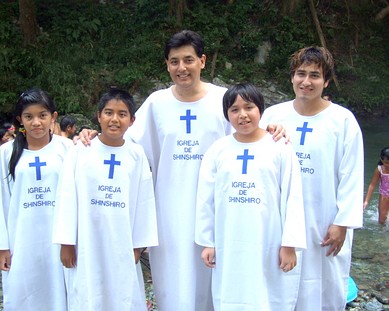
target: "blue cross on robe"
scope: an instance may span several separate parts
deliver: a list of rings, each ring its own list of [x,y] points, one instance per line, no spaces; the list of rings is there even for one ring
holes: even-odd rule
[[[186,115],[184,116],[180,116],[180,120],[185,120],[186,122],[186,133],[191,133],[191,120],[195,120],[198,118],[194,115],[191,115],[191,110],[189,109],[186,110]]]
[[[113,180],[114,170],[115,165],[121,165],[121,161],[115,161],[115,154],[111,154],[111,159],[109,160],[104,160],[104,164],[106,164],[110,165],[109,171],[109,175],[108,178]]]
[[[307,132],[312,132],[313,130],[313,128],[308,128],[308,122],[304,122],[303,127],[298,127],[297,126],[296,131],[301,131],[300,145],[304,145],[305,141],[305,136]]]
[[[46,166],[46,162],[40,162],[39,156],[36,156],[35,158],[35,162],[33,162],[29,163],[29,167],[35,167],[36,169],[36,180],[41,180],[41,168],[42,166]]]
[[[237,160],[243,160],[242,170],[242,174],[247,174],[247,161],[249,160],[253,160],[254,158],[254,156],[252,155],[248,155],[248,149],[244,149],[244,154],[239,156],[237,156]]]

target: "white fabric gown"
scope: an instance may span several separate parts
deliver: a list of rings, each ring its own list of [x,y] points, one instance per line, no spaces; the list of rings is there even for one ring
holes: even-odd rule
[[[298,302],[296,310],[328,310],[335,311],[344,309],[346,303],[348,279],[351,260],[351,255],[353,228],[361,227],[363,220],[363,174],[364,166],[363,143],[361,130],[353,114],[345,108],[333,103],[328,108],[313,116],[303,116],[298,114],[293,107],[293,100],[266,108],[260,123],[265,127],[269,124],[278,123],[284,125],[291,139],[300,163],[302,177],[307,234],[307,250],[303,251],[302,274]],[[321,244],[331,224],[349,227],[341,252],[336,256],[324,256],[329,247],[322,248]]]
[[[117,311],[130,310],[137,311],[146,310],[146,303],[144,299],[144,288],[141,288],[135,263],[133,249],[157,245],[157,236],[155,206],[152,178],[147,159],[141,147],[128,140],[122,147],[110,147],[105,145],[98,139],[94,139],[90,147],[86,147],[80,144],[71,149],[65,162],[60,180],[53,240],[57,244],[77,245],[77,267],[73,269],[74,288],[70,286],[70,310],[87,311],[108,310]]]
[[[231,135],[216,142],[205,154],[200,171],[197,204],[196,227],[196,243],[205,247],[215,247],[216,264],[212,276],[212,292],[215,311],[223,311],[294,310],[297,298],[300,276],[300,264],[301,252],[298,252],[298,266],[286,274],[280,268],[279,250],[282,245],[302,249],[306,247],[305,224],[301,180],[298,163],[291,145],[282,140],[275,143],[269,133],[264,138],[254,143],[240,143]],[[241,157],[245,154],[250,158],[245,160]]]
[[[71,140],[53,134],[51,142],[40,150],[33,151],[25,149],[17,164],[15,172],[15,181],[8,175],[9,171],[8,166],[13,147],[13,140],[1,146],[1,201],[0,224],[0,249],[5,250],[9,248],[12,258],[10,271],[2,271],[4,306],[4,311],[63,311],[67,310],[63,268],[60,260],[59,247],[51,242],[54,207],[58,178],[68,147],[72,145]]]
[[[200,257],[201,248],[194,243],[195,206],[199,168],[204,153],[214,141],[230,132],[230,127],[223,116],[222,107],[222,98],[226,89],[209,83],[209,90],[206,96],[197,102],[180,102],[173,96],[171,88],[157,91],[150,95],[136,113],[136,122],[127,132],[135,141],[141,144],[144,148],[153,172],[157,209],[157,215],[159,246],[150,248],[150,261],[157,304],[160,311],[212,311],[211,290],[211,273],[203,264]]]

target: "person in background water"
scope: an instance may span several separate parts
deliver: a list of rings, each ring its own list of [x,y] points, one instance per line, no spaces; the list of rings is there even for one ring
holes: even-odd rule
[[[202,248],[194,243],[196,199],[199,168],[204,154],[210,145],[219,138],[231,133],[231,125],[223,118],[222,101],[226,88],[201,81],[201,71],[205,68],[206,58],[203,41],[199,34],[190,30],[183,30],[173,35],[166,43],[164,53],[167,69],[174,84],[168,88],[156,91],[150,95],[136,112],[137,121],[126,133],[126,137],[132,139],[144,147],[153,175],[156,201],[159,245],[149,250],[154,290],[159,311],[213,311],[211,293],[211,272],[202,262],[200,256]],[[284,135],[283,127],[271,125],[269,128],[276,140]],[[79,138],[87,145],[90,141],[91,133],[87,131]]]
[[[26,91],[20,96],[16,105],[14,122],[17,134],[15,139],[2,145],[0,149],[0,169],[1,189],[0,212],[0,267],[2,274],[4,305],[4,310],[43,311],[66,311],[67,307],[64,273],[60,258],[60,247],[52,243],[52,233],[53,217],[58,179],[67,150],[73,144],[70,140],[52,134],[50,129],[57,116],[52,98],[43,90],[34,88]]]
[[[389,212],[389,147],[386,147],[381,150],[380,155],[380,159],[377,166],[374,171],[373,176],[368,188],[364,202],[364,210],[368,205],[373,193],[378,183],[379,183],[379,191],[378,214],[378,222],[381,224],[386,224],[387,219]]]
[[[2,127],[1,130],[3,136],[2,137],[2,143],[4,143],[8,141],[13,140],[16,136],[15,131],[15,127],[12,123],[8,122],[5,122]]]
[[[294,53],[290,59],[290,75],[295,95],[294,100],[272,106],[266,109],[260,123],[260,127],[270,123],[279,123],[284,125],[293,145],[301,167],[307,234],[307,249],[303,251],[301,280],[296,310],[330,310],[345,310],[351,257],[353,229],[361,227],[363,222],[363,199],[364,161],[362,133],[355,117],[348,109],[321,98],[323,91],[329,84],[334,72],[334,63],[331,53],[324,47],[306,47]]]
[[[76,121],[73,117],[66,115],[64,116],[63,116],[60,122],[61,136],[72,139],[76,132]]]
[[[53,242],[61,245],[61,261],[65,267],[71,269],[74,287],[70,285],[69,304],[72,310],[115,311],[139,311],[146,310],[143,282],[139,283],[137,265],[143,248],[158,245],[155,204],[152,177],[147,159],[142,147],[123,137],[127,129],[134,123],[135,104],[132,97],[128,92],[112,88],[100,98],[97,114],[102,133],[94,140],[89,148],[80,143],[70,150],[65,160],[59,183],[54,228]]]
[[[206,152],[201,164],[198,187],[195,235],[197,244],[203,247],[202,258],[207,267],[212,268],[212,293],[214,309],[218,311],[228,310],[233,311],[265,310],[270,311],[288,310],[293,311],[296,303],[300,277],[301,251],[297,259],[295,248],[302,249],[306,248],[306,237],[302,189],[299,165],[291,144],[285,144],[284,139],[275,143],[268,132],[257,126],[264,110],[264,99],[258,88],[250,84],[238,84],[229,88],[223,98],[223,113],[236,131],[234,134],[218,139]]]

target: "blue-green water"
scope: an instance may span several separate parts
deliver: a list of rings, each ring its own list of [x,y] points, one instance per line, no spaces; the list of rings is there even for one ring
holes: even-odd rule
[[[354,235],[353,257],[351,269],[351,274],[356,281],[357,285],[365,286],[371,288],[376,288],[378,284],[385,285],[389,295],[389,225],[379,225],[377,208],[378,202],[378,185],[375,190],[372,198],[364,214],[364,225],[362,229],[355,230]],[[373,172],[376,167],[379,160],[380,152],[382,148],[389,146],[389,119],[374,119],[372,120],[361,120],[359,121],[364,137],[365,163],[365,176],[364,181],[365,189],[365,193],[373,175]]]

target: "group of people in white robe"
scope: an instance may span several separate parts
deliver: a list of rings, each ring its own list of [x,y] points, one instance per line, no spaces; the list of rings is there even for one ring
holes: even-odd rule
[[[136,112],[132,97],[126,91],[110,90],[100,98],[97,114],[102,133],[95,139],[96,131],[84,130],[76,146],[69,146],[69,140],[50,134],[50,124],[57,118],[54,106],[46,91],[31,89],[20,96],[15,113],[18,134],[15,141],[2,145],[0,151],[1,168],[0,267],[3,273],[4,311],[19,310],[61,311],[66,310],[146,310],[143,280],[139,264],[140,253],[148,246],[155,297],[159,311],[345,310],[353,230],[363,225],[363,141],[358,123],[350,111],[321,97],[332,77],[334,64],[329,50],[319,47],[306,47],[294,53],[290,60],[291,81],[296,96],[294,100],[266,108],[260,90],[251,84],[237,84],[228,89],[201,81],[201,74],[206,62],[203,41],[197,33],[185,29],[171,37],[164,48],[166,65],[174,84],[169,88],[152,93]]]

